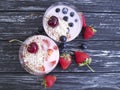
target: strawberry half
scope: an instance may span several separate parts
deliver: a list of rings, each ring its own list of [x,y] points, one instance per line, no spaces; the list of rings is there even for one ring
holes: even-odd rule
[[[84,33],[84,39],[88,39],[92,37],[97,31],[93,28],[90,26],[85,26],[87,27],[83,30],[85,30]]]
[[[74,54],[76,59],[76,63],[80,65],[78,66],[85,66],[85,65],[93,72],[95,71],[88,65],[90,64],[92,60],[90,56],[86,53],[85,52],[75,51]]]
[[[71,55],[67,53],[63,53],[60,57],[60,63],[61,67],[63,70],[67,69],[70,65],[72,61],[71,56]]]
[[[51,88],[54,84],[56,81],[56,76],[52,75],[48,75],[46,76],[45,76],[43,80],[42,85],[44,85],[45,88]]]

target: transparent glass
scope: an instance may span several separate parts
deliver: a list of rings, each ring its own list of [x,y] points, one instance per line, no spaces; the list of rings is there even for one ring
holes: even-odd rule
[[[79,34],[81,32],[82,28],[82,17],[80,13],[78,13],[78,9],[74,6],[66,2],[58,2],[56,3],[55,3],[48,8],[45,13],[43,17],[43,27],[48,36],[54,40],[58,42],[60,42],[60,37],[62,36],[66,36],[67,38],[67,42],[74,40]],[[51,28],[48,24],[48,22],[51,16],[56,16],[58,19],[59,25],[54,28]],[[67,13],[64,13],[64,9],[67,9],[68,10]],[[64,20],[66,16],[67,20]],[[59,9],[58,11],[56,10]]]

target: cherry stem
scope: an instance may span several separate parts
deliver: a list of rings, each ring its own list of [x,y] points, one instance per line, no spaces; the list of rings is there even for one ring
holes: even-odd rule
[[[93,70],[86,62],[86,66],[93,72],[95,72],[95,70]]]
[[[15,42],[19,42],[21,45],[23,42],[23,41],[16,39],[12,39],[8,41],[10,42],[8,43]]]

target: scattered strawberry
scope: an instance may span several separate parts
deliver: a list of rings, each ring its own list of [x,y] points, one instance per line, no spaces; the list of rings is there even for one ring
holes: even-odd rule
[[[75,53],[76,63],[80,65],[78,66],[85,66],[85,65],[93,72],[95,71],[88,65],[90,64],[92,60],[88,54],[84,52],[76,51],[75,50],[74,55]]]
[[[63,70],[67,69],[70,65],[72,61],[70,54],[66,53],[63,53],[60,57],[60,63],[61,67]]]
[[[52,49],[48,49],[47,52],[48,52],[48,56],[51,56],[53,52],[53,50]]]
[[[85,26],[87,27],[83,30],[85,30],[84,33],[84,39],[88,39],[92,37],[96,32],[97,31],[93,28],[89,26]]]
[[[82,12],[82,18],[83,28],[85,28],[87,26],[84,14]]]
[[[52,75],[48,75],[44,77],[42,85],[44,85],[45,88],[51,88],[54,84],[56,81],[56,76]]]

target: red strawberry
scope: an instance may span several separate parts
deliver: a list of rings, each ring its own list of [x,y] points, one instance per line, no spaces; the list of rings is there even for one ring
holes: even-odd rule
[[[85,65],[93,72],[95,71],[88,65],[90,64],[92,60],[88,54],[84,52],[76,51],[75,50],[74,55],[75,53],[76,63],[80,65],[78,66],[85,66]]]
[[[45,67],[43,66],[44,65],[40,66],[39,70],[41,71],[45,71]]]
[[[56,46],[53,47],[54,50],[58,50],[58,47]]]
[[[84,39],[88,39],[92,37],[96,32],[97,31],[93,28],[89,26],[86,26],[84,33]]]
[[[47,39],[43,39],[43,42],[49,47],[50,47],[50,43]]]
[[[43,84],[45,88],[51,88],[54,84],[56,80],[56,76],[50,75],[46,75],[48,76],[45,76],[42,84]]]
[[[48,52],[48,56],[51,56],[53,52],[53,50],[52,49],[48,49],[47,52]]]
[[[56,60],[55,60],[51,62],[50,61],[51,66],[54,66],[56,64]]]
[[[82,18],[83,28],[85,28],[87,26],[85,17],[83,13],[82,14]]]
[[[70,54],[64,53],[60,56],[60,63],[61,67],[63,70],[67,69],[70,65],[72,61]]]

